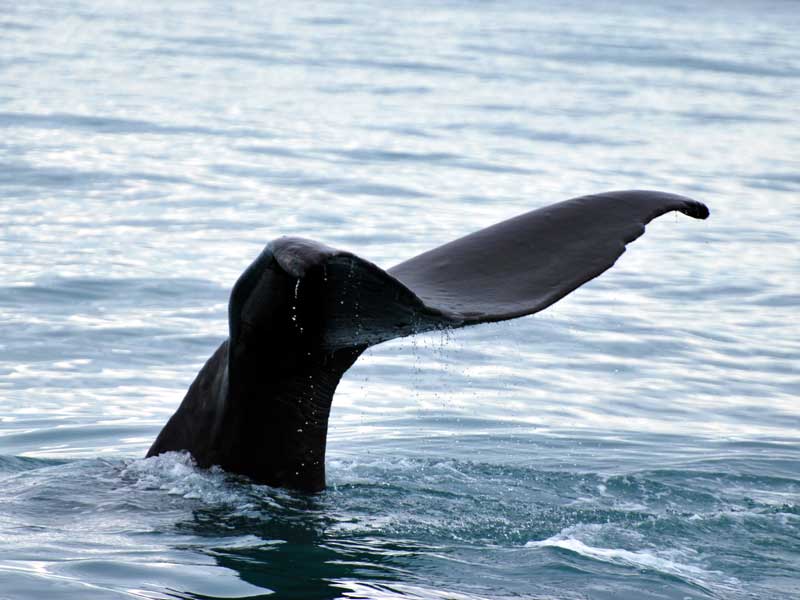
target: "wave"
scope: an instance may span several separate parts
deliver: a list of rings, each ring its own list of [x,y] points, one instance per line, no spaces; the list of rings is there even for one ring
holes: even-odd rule
[[[613,539],[630,543],[647,543],[641,538],[612,525],[599,524],[581,525],[566,528],[557,534],[546,539],[529,541],[525,544],[525,548],[554,548],[567,551],[589,560],[602,562],[625,568],[650,571],[679,580],[708,591],[726,589],[732,592],[737,590],[742,586],[735,577],[724,576],[721,572],[707,569],[697,564],[701,560],[698,552],[688,547],[671,549],[665,548],[644,547],[637,549],[593,545],[605,539]]]

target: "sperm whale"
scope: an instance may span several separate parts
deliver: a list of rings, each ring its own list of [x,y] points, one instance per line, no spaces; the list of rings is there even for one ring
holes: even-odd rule
[[[284,237],[271,241],[234,284],[229,300],[229,335],[200,370],[179,407],[148,450],[147,457],[170,451],[188,451],[200,467],[218,466],[269,485],[314,492],[325,488],[325,449],[331,403],[341,377],[368,347],[388,340],[435,329],[461,327],[516,318],[539,312],[611,267],[623,253],[626,245],[642,235],[648,221],[673,210],[701,220],[709,216],[706,205],[682,196],[654,191],[630,190],[584,196],[543,207],[469,234],[384,270],[353,254],[302,238]]]

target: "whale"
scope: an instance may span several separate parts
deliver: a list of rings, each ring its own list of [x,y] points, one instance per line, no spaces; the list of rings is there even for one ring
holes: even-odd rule
[[[367,348],[388,340],[438,329],[452,329],[521,317],[541,311],[610,268],[653,219],[674,210],[699,220],[709,217],[708,206],[684,196],[647,190],[624,190],[584,196],[541,207],[434,248],[385,270],[355,254],[300,237],[281,237],[269,243],[233,284],[228,307],[228,336],[199,371],[178,408],[151,445],[147,457],[173,451],[189,452],[199,467],[217,466],[260,483],[312,493],[325,489],[325,455],[329,416],[335,390],[343,375]]]

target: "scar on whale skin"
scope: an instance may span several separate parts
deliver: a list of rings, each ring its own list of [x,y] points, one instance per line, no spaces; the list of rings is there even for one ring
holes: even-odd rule
[[[181,404],[148,451],[147,457],[170,451],[189,451],[201,468],[215,465],[265,484],[313,492],[325,488],[325,454],[328,419],[334,392],[343,374],[369,346],[395,338],[440,328],[454,328],[515,318],[539,312],[611,267],[625,250],[625,245],[643,235],[647,222],[672,210],[703,220],[710,214],[706,205],[681,196],[659,192],[633,190],[585,196],[544,207],[494,225],[448,243],[384,270],[356,255],[301,238],[283,237],[270,242],[234,285],[229,302],[229,335],[199,372]]]

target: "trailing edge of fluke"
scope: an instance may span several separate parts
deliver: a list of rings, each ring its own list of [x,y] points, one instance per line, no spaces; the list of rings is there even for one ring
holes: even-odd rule
[[[529,212],[442,245],[385,271],[356,255],[309,240],[284,236],[270,243],[234,284],[229,303],[229,335],[202,368],[179,407],[150,448],[148,457],[169,451],[188,451],[202,468],[215,465],[266,484],[314,492],[325,488],[325,448],[330,407],[338,381],[366,348],[387,340],[439,328],[453,328],[520,317],[542,310],[611,267],[630,242],[641,236],[648,221],[673,210],[704,220],[710,213],[704,204],[678,195],[649,191],[618,191],[576,198]]]

